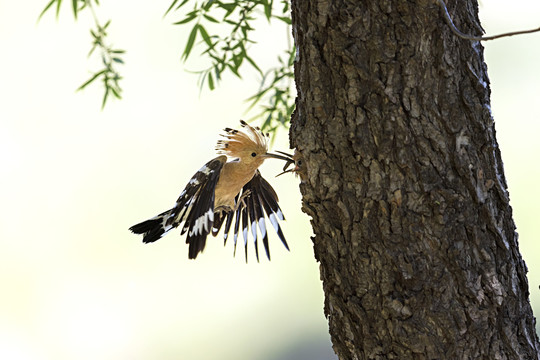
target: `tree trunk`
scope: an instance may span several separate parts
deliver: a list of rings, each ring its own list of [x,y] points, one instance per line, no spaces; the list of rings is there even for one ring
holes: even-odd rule
[[[488,78],[481,44],[458,38],[449,29],[436,2],[431,0],[298,1],[292,0],[293,33],[298,51],[295,69],[298,98],[291,129],[291,145],[299,150],[303,159],[302,190],[304,211],[312,217],[315,257],[319,261],[325,296],[325,309],[334,348],[340,359],[538,359],[539,344],[529,300],[526,266],[520,254],[490,107]],[[481,34],[476,0],[449,1],[448,9],[457,26],[466,33]]]

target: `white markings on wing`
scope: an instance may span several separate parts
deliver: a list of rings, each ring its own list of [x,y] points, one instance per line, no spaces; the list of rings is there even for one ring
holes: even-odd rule
[[[247,226],[244,226],[242,232],[243,232],[244,244],[246,247],[247,245],[248,236],[247,233],[248,235],[248,230]]]
[[[206,165],[205,165],[199,169],[198,172],[200,172],[206,175],[210,174],[211,171],[212,173],[212,169]]]
[[[278,231],[279,227],[279,226],[278,222],[276,218],[276,214],[275,213],[271,213],[270,215],[269,213],[269,218],[272,224],[276,231]],[[283,216],[282,214],[281,216]]]
[[[254,219],[251,223],[251,225],[252,235],[255,242],[257,241],[257,225],[255,220]]]
[[[209,224],[210,220],[212,223],[214,218],[213,209],[208,209],[208,211],[195,220],[195,222],[192,228],[189,233],[189,236],[197,235],[199,234],[203,234],[203,227],[205,233],[208,233],[210,227]]]
[[[266,236],[266,227],[264,217],[261,216],[258,221],[259,227],[263,238],[267,237]]]

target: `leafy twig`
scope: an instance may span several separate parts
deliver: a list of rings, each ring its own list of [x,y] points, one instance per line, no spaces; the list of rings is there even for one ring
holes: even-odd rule
[[[195,0],[193,10],[185,12],[184,16],[174,25],[185,25],[189,23],[194,23],[187,39],[181,59],[186,62],[195,46],[201,46],[205,49],[201,52],[210,60],[210,66],[203,70],[198,71],[200,89],[206,85],[211,91],[220,83],[223,73],[228,72],[241,79],[241,67],[246,64],[254,69],[262,77],[259,91],[247,100],[250,104],[248,110],[252,108],[257,104],[264,103],[262,112],[256,115],[266,117],[262,126],[264,131],[271,131],[281,125],[286,126],[294,108],[294,98],[292,94],[293,73],[292,68],[295,52],[289,38],[286,62],[278,57],[280,65],[265,72],[259,66],[251,56],[249,52],[251,45],[255,43],[251,38],[251,32],[255,29],[251,24],[262,12],[267,20],[276,19],[290,25],[291,21],[289,14],[289,1],[281,0],[282,8],[276,15],[274,0],[253,0],[226,2],[215,0],[199,1]],[[189,1],[174,0],[164,15],[181,10]],[[207,25],[216,24],[220,25],[219,33],[208,33]],[[197,36],[202,40],[197,44]]]
[[[95,25],[95,29],[90,30],[92,38],[92,46],[88,56],[90,57],[98,47],[99,48],[103,67],[101,70],[97,71],[76,90],[81,90],[100,78],[104,87],[104,93],[102,101],[102,109],[104,108],[110,95],[120,99],[122,90],[119,83],[121,77],[116,69],[116,65],[125,63],[120,56],[126,51],[118,49],[113,49],[112,46],[106,44],[107,31],[110,21],[108,21],[102,26],[96,14],[92,0],[72,0],[72,6],[74,18],[77,19],[80,11],[86,8],[90,9]],[[40,14],[39,19],[50,9],[56,4],[56,15],[58,18],[62,0],[51,0],[46,6]],[[99,6],[99,0],[94,0],[95,4]]]

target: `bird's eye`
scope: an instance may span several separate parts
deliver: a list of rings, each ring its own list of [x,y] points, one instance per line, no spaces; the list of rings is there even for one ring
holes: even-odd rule
[[[257,154],[254,152],[252,153],[251,154],[252,157],[256,157]]]

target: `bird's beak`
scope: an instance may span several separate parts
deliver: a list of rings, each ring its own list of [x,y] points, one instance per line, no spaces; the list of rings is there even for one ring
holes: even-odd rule
[[[292,155],[280,151],[276,151],[280,153],[280,154],[267,153],[263,156],[266,158],[271,158],[280,159],[288,162],[289,164],[290,162],[294,163],[294,160],[292,159]],[[280,155],[281,154],[283,155]]]

